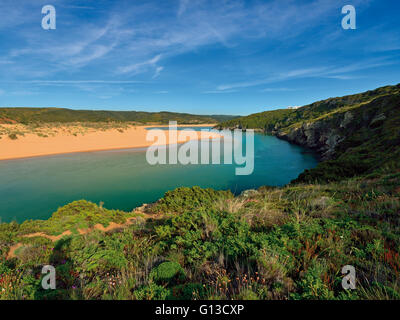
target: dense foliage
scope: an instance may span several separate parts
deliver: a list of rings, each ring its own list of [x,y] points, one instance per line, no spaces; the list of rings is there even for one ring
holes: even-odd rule
[[[181,187],[171,191],[166,192],[163,198],[161,199],[153,205],[149,206],[147,209],[154,213],[181,213],[192,210],[198,207],[207,207],[212,205],[216,200],[233,198],[233,194],[229,191],[217,191],[211,188],[203,189],[196,186],[191,188],[185,187]]]
[[[304,117],[319,117],[328,128],[340,125],[337,115],[351,109],[355,116],[345,140],[337,146],[335,159],[322,162],[316,169],[304,172],[296,182],[280,188],[262,187],[257,190],[248,190],[235,198],[229,191],[195,188],[180,188],[167,192],[164,197],[155,203],[129,212],[110,210],[83,200],[74,202],[61,208],[48,220],[0,224],[0,299],[272,299],[400,299],[400,236],[399,93],[394,92],[398,86],[384,88],[358,95],[313,104],[309,109],[289,112],[302,112]],[[56,290],[43,290],[41,284],[41,267],[50,264],[56,268],[57,286]],[[356,273],[356,290],[345,290],[342,286],[342,268],[347,265],[355,266]],[[134,219],[133,223],[124,223],[128,219]],[[109,224],[118,227],[105,229]]]
[[[39,237],[26,239],[14,258],[6,259],[8,248],[17,241],[21,226],[14,223],[0,225],[1,271],[0,298],[5,299],[395,299],[399,298],[400,246],[399,221],[400,199],[400,173],[383,175],[372,179],[356,179],[320,185],[292,185],[282,188],[264,188],[236,197],[215,193],[215,200],[210,203],[210,193],[192,192],[183,189],[181,200],[176,190],[173,197],[177,203],[185,203],[188,192],[198,206],[185,209],[182,213],[150,215],[129,226],[104,233],[96,230],[84,235],[70,234],[55,242]],[[41,267],[45,264],[55,265],[57,273],[57,290],[41,290]],[[77,202],[60,209],[51,219],[61,219],[65,210],[83,216],[99,210],[98,206],[84,202]],[[341,286],[342,277],[341,270],[344,265],[353,265],[357,271],[357,289],[346,291]],[[165,196],[171,198],[171,192]]]

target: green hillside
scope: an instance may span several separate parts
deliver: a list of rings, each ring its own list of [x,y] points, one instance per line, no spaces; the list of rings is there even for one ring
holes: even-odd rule
[[[182,124],[189,124],[214,123],[234,118],[234,116],[220,115],[209,116],[207,115],[195,115],[183,113],[163,112],[150,112],[128,111],[104,111],[82,110],[75,110],[60,108],[0,108],[0,123],[21,123],[26,124],[42,122],[47,123],[57,122],[61,123],[74,122],[126,122],[153,123],[168,124],[169,121],[176,121]]]
[[[322,116],[326,116],[334,113],[347,111],[348,109],[360,107],[364,103],[370,102],[377,98],[400,93],[400,84],[393,86],[387,86],[361,93],[342,97],[327,99],[307,105],[297,109],[281,109],[252,114],[248,116],[240,117],[226,121],[220,124],[220,127],[229,128],[239,127],[237,128],[261,129],[267,132],[272,132],[277,129],[283,129],[310,120],[315,120]]]
[[[236,197],[229,193],[197,188],[180,188],[167,193],[163,199],[145,209],[145,216],[136,214],[135,224],[108,232],[94,231],[82,236],[77,232],[78,228],[87,228],[98,222],[106,226],[111,222],[119,222],[135,215],[130,212],[113,211],[83,200],[71,203],[55,212],[50,220],[42,221],[27,221],[21,224],[14,223],[0,224],[0,299],[38,300],[60,299],[75,300],[79,299],[178,300],[221,299],[225,300],[238,299],[254,300],[265,299],[293,300],[304,299],[400,299],[400,215],[400,172],[367,179],[354,178],[335,183],[290,185],[282,188],[263,187]],[[49,264],[55,266],[57,277],[57,290],[43,290],[41,268]],[[346,265],[354,265],[357,277],[356,290],[343,290],[341,269]],[[24,237],[37,232],[56,235],[67,229],[73,232],[54,242],[42,236]],[[9,251],[16,245],[15,256],[8,259]]]
[[[158,202],[127,212],[107,209],[84,200],[75,201],[57,210],[50,219],[0,224],[0,299],[35,300],[65,299],[70,300],[166,300],[240,300],[400,300],[400,158],[399,85],[351,96],[326,100],[299,109],[267,112],[227,122],[223,126],[252,126],[293,142],[314,148],[325,158],[316,169],[305,171],[295,182],[283,187],[262,187],[257,190],[247,190],[237,197],[228,191],[184,187],[168,192]],[[44,290],[41,285],[42,278],[41,267],[49,264],[56,268],[57,286],[56,290]],[[343,289],[343,266],[352,265],[356,269],[355,290]],[[118,228],[102,231],[96,224],[106,227],[116,223]],[[125,219],[134,219],[132,224],[124,224]]]
[[[400,84],[395,86],[388,86],[358,94],[337,98],[333,98],[321,101],[293,110],[289,109],[269,111],[231,120],[220,124],[219,128],[252,128],[262,130],[268,134],[272,134],[289,141],[315,150],[320,154],[323,160],[315,169],[308,170],[298,177],[297,182],[330,181],[336,181],[346,177],[370,174],[377,170],[383,170],[387,168],[395,169],[400,168],[400,151],[398,147],[400,143]]]

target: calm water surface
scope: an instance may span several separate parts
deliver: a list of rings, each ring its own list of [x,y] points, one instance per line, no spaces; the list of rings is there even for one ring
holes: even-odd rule
[[[254,171],[250,176],[235,176],[236,165],[160,165],[152,166],[146,163],[145,150],[126,150],[70,154],[17,160],[0,161],[0,218],[2,222],[16,221],[21,222],[27,219],[48,219],[57,208],[75,200],[84,199],[98,203],[103,201],[106,208],[113,209],[130,210],[145,203],[155,202],[167,191],[182,186],[192,186],[211,187],[217,189],[229,189],[236,194],[246,189],[255,188],[265,185],[280,186],[288,183],[306,169],[316,166],[317,161],[314,155],[302,148],[271,136],[255,134],[255,148]]]

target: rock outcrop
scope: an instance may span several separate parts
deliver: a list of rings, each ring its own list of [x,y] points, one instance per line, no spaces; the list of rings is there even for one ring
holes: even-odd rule
[[[381,97],[350,111],[337,112],[329,114],[323,117],[300,123],[287,127],[280,127],[276,128],[270,132],[278,137],[288,141],[311,149],[320,154],[322,160],[329,160],[334,158],[338,147],[340,144],[355,133],[362,129],[368,131],[381,126],[390,118],[383,110],[393,110],[391,106],[396,104],[398,100],[398,95]]]
[[[308,122],[305,122],[299,126],[280,129],[272,131],[273,134],[280,138],[288,141],[311,149],[315,151],[320,155],[322,160],[328,160],[334,158],[336,147],[350,135],[353,130],[360,126],[360,120],[356,123],[354,114],[349,111],[344,113],[338,113],[321,119]],[[362,122],[368,124],[370,120],[370,116],[368,114],[365,120],[361,119]],[[379,121],[383,118],[380,116]]]
[[[304,123],[301,127],[295,128],[290,128],[284,131],[276,131],[272,133],[278,137],[285,140],[311,149],[321,155],[322,160],[330,159],[334,156],[335,148],[340,142],[344,140],[345,133],[343,131],[341,127],[336,127],[326,126],[325,121],[317,121],[309,123]]]

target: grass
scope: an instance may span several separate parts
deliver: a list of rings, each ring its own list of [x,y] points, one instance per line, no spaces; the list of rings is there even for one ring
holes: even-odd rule
[[[352,122],[339,131],[346,137],[337,145],[333,159],[321,162],[314,170],[307,170],[293,182],[283,187],[262,187],[257,190],[249,190],[235,197],[230,192],[198,188],[180,188],[167,192],[162,199],[141,209],[142,213],[110,210],[84,200],[76,201],[57,210],[50,219],[0,224],[0,299],[124,299],[145,300],[232,299],[255,300],[259,299],[302,300],[311,299],[344,300],[400,299],[400,232],[399,99],[398,86],[386,87],[360,94],[318,102],[304,108],[256,115],[258,129],[271,130],[271,122],[279,130],[295,124],[305,118],[299,129],[308,121],[321,123],[328,132],[340,126],[346,113],[353,112]],[[41,289],[41,267],[46,264],[55,266],[57,274],[57,289],[49,291]],[[96,230],[86,234],[79,234],[78,229],[91,227],[98,223],[105,226],[112,222],[121,223],[131,216],[137,216],[137,223],[107,232]],[[345,290],[342,286],[342,267],[350,264],[356,269],[356,290]],[[74,231],[55,242],[43,237],[27,238],[23,236],[36,231],[54,235],[61,234],[66,230]],[[16,258],[6,259],[11,246],[23,242]],[[240,126],[250,126],[251,117],[234,120]]]
[[[51,137],[61,133],[77,136],[86,134],[95,131],[101,131],[116,130],[122,133],[129,128],[135,128],[138,124],[135,122],[67,122],[63,123],[55,122],[50,123],[16,124],[0,124],[0,136],[7,136],[13,139],[17,139],[18,135],[33,134],[43,138]]]
[[[3,260],[8,248],[21,234],[39,229],[57,233],[81,221],[106,224],[111,219],[118,222],[129,213],[116,213],[87,202],[76,202],[59,209],[49,220],[38,223],[28,222],[19,225],[15,223],[0,225],[1,244],[3,254],[2,267],[10,277],[21,277],[21,284],[13,283],[14,293],[0,294],[1,298],[41,298],[70,299],[192,299],[394,299],[399,298],[400,247],[399,226],[400,199],[399,194],[400,174],[388,174],[370,179],[358,178],[323,184],[299,184],[278,188],[263,187],[256,191],[236,197],[228,193],[210,193],[209,189],[181,188],[169,193],[155,205],[151,206],[162,219],[143,221],[122,230],[104,233],[97,231],[84,235],[73,234],[54,243],[40,237],[24,239],[24,247],[17,252],[18,259]],[[55,265],[60,274],[58,289],[49,295],[38,287],[22,287],[32,268],[40,279],[40,266],[45,263]],[[347,291],[341,287],[341,268],[349,263],[357,269],[357,290]],[[176,213],[174,205],[179,205],[182,210]]]

